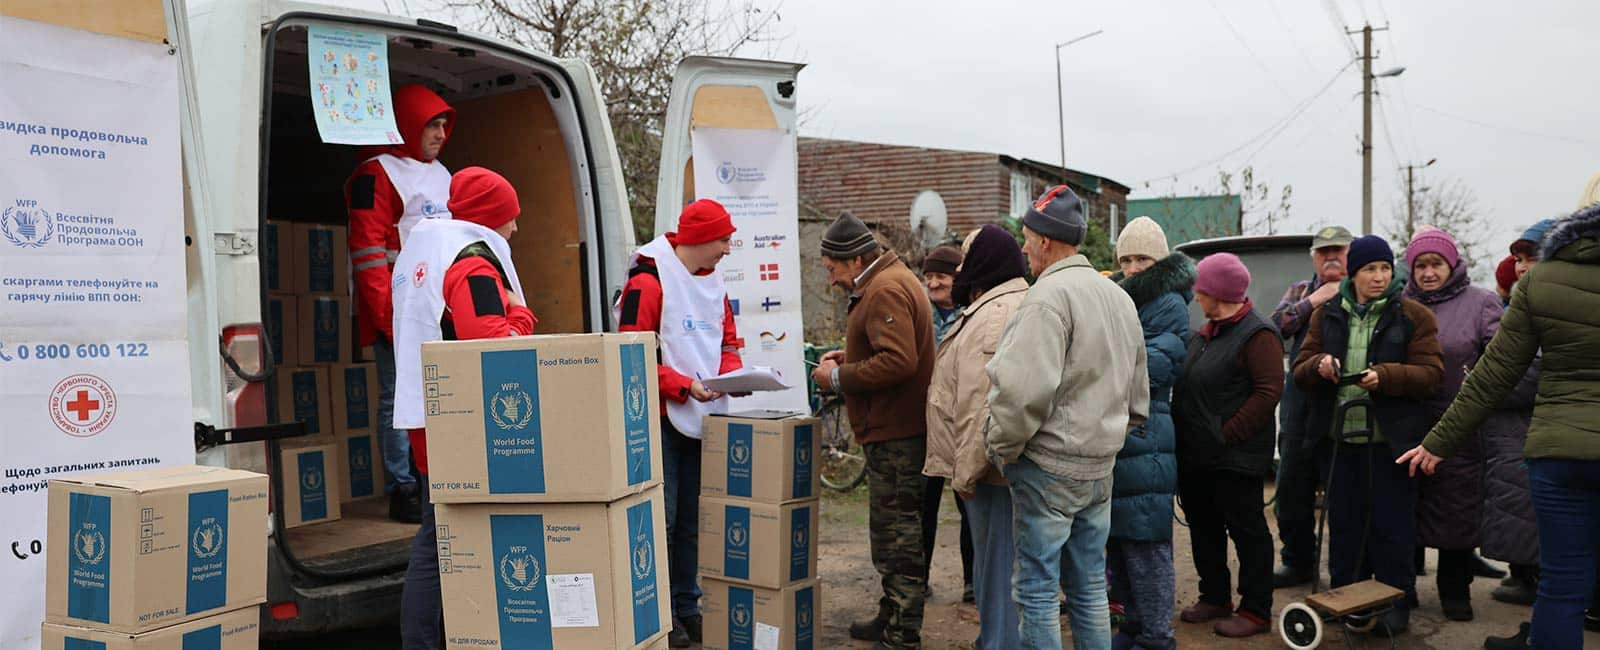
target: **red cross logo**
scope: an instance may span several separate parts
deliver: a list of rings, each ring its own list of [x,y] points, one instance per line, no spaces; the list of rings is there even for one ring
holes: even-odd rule
[[[104,431],[115,419],[117,408],[117,396],[108,383],[99,377],[89,374],[74,374],[60,380],[50,394],[49,404],[52,421],[62,432],[75,437],[92,437]]]
[[[89,415],[99,409],[102,403],[98,400],[90,399],[88,390],[79,389],[76,393],[76,398],[66,403],[66,410],[75,414],[79,422],[85,422],[89,420]]]
[[[427,273],[427,262],[424,261],[417,264],[412,274],[414,287],[420,288],[423,284]]]

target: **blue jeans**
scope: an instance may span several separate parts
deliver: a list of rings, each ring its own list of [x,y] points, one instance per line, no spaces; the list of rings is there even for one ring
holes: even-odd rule
[[[967,524],[974,544],[973,584],[980,621],[980,632],[975,650],[1008,650],[1020,646],[1018,608],[1011,594],[1012,570],[1016,558],[1012,530],[1013,510],[1010,489],[1004,486],[977,484],[974,499],[966,502]]]
[[[1531,459],[1527,461],[1532,500],[1535,508],[1539,535],[1540,578],[1532,621],[1532,648],[1578,648],[1583,646],[1583,615],[1595,590],[1596,550],[1600,543],[1600,461],[1552,459]]]
[[[682,435],[664,415],[661,419],[663,461],[663,477],[672,613],[677,620],[700,615],[699,600],[702,593],[696,579],[698,568],[698,552],[699,496],[701,484],[701,441]]]
[[[1053,476],[1025,457],[1004,468],[1013,500],[1013,533],[1017,554],[1013,575],[1013,597],[1021,611],[1020,648],[1061,649],[1060,608],[1056,595],[1064,573],[1065,590],[1074,647],[1080,650],[1097,650],[1110,647],[1110,625],[1105,574],[1105,551],[1110,525],[1111,476],[1089,482]]]
[[[421,524],[413,542],[410,562],[407,566],[402,594],[400,626],[403,650],[438,650],[444,647],[442,600],[436,539],[435,514],[424,478],[420,483],[422,506]]]
[[[380,335],[374,346],[379,387],[377,434],[387,475],[385,493],[392,493],[398,484],[415,483],[416,479],[411,472],[409,439],[406,431],[398,430],[393,427],[396,377],[395,360],[392,344]]]

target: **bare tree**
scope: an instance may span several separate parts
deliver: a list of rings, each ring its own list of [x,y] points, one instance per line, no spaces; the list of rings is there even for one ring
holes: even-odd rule
[[[1242,234],[1276,235],[1279,226],[1287,221],[1291,207],[1292,185],[1285,184],[1275,193],[1270,183],[1258,180],[1252,166],[1246,166],[1236,175],[1219,169],[1217,186],[1221,195],[1235,194],[1235,186],[1241,201],[1242,223]]]
[[[773,32],[781,19],[776,6],[763,9],[750,0],[715,2],[708,0],[441,0],[454,14],[476,21],[475,28],[511,42],[563,58],[580,58],[593,66],[603,90],[622,165],[638,241],[647,241],[653,230],[661,139],[674,68],[683,58],[693,55],[731,55],[753,44],[774,44],[778,39]]]
[[[1483,282],[1493,276],[1495,258],[1490,254],[1488,243],[1490,235],[1488,219],[1480,212],[1475,195],[1469,186],[1458,180],[1450,180],[1415,193],[1415,217],[1408,219],[1409,209],[1403,183],[1399,188],[1398,197],[1391,207],[1393,214],[1385,235],[1394,243],[1398,258],[1403,256],[1403,250],[1417,229],[1427,225],[1444,230],[1455,238],[1462,260],[1470,264],[1471,275],[1474,281]]]

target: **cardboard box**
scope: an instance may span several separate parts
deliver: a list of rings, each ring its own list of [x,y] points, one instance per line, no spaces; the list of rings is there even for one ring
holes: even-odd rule
[[[44,623],[41,629],[41,650],[258,650],[260,631],[260,606],[249,607],[139,634],[122,633],[78,626]]]
[[[267,476],[234,469],[189,465],[52,480],[48,487],[47,622],[135,634],[260,603],[265,601]]]
[[[735,648],[759,648],[775,650],[810,650],[818,646],[815,615],[821,611],[820,581],[813,579],[779,590],[767,589],[707,578],[702,580],[703,648],[707,650],[731,650]]]
[[[288,366],[277,368],[273,378],[275,385],[270,408],[276,423],[283,423],[297,421],[304,422],[307,434],[311,436],[332,436],[333,426],[328,396],[328,375],[326,368]]]
[[[293,292],[296,285],[294,271],[296,266],[293,262],[294,223],[277,220],[267,220],[260,234],[260,262],[266,282],[266,289],[270,292]]]
[[[298,297],[290,295],[274,294],[268,296],[267,311],[264,318],[275,367],[299,365],[299,334]]]
[[[317,296],[300,296],[298,307],[298,364],[303,365],[333,365],[349,363],[353,357],[352,345],[351,320],[349,315],[350,301],[349,297]]]
[[[722,416],[707,416],[703,430],[701,495],[740,498],[762,503],[777,504],[820,497],[820,474],[815,463],[820,451],[820,437],[817,433],[818,419],[779,412],[753,412]]]
[[[440,574],[448,648],[648,648],[662,642],[671,625],[663,492],[659,486],[610,503],[444,504],[436,506]]]
[[[307,295],[350,296],[348,253],[346,228],[342,226],[302,223],[293,225],[293,293]]]
[[[329,368],[331,408],[334,431],[342,435],[376,432],[378,423],[378,398],[380,390],[375,364],[344,364]]]
[[[737,499],[726,499],[702,496],[700,501],[699,542],[699,566],[701,575],[749,585],[778,589],[813,578],[816,574],[817,558],[818,504],[816,499],[780,505],[763,504]]]
[[[339,484],[341,502],[348,502],[385,495],[386,479],[380,444],[373,433],[338,436],[340,465],[342,471]]]
[[[341,515],[338,487],[343,480],[339,460],[338,444],[313,444],[282,449],[282,485],[284,492],[282,500],[284,526],[288,528],[339,520]]]
[[[658,485],[662,474],[655,338],[652,332],[519,337],[423,344],[423,388],[428,436],[431,500],[436,503],[491,502],[608,502]]]

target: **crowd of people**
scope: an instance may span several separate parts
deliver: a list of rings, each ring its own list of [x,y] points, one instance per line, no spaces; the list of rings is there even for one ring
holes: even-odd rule
[[[876,615],[850,625],[850,635],[881,648],[918,648],[938,505],[946,482],[961,505],[963,582],[979,614],[978,648],[1060,648],[1064,614],[1075,648],[1175,648],[1175,625],[1209,625],[1214,634],[1237,639],[1273,631],[1273,590],[1302,585],[1318,577],[1318,494],[1326,511],[1327,576],[1333,588],[1373,578],[1405,595],[1375,614],[1370,634],[1389,638],[1408,632],[1426,548],[1437,549],[1438,606],[1449,620],[1473,620],[1470,585],[1477,577],[1504,578],[1493,599],[1533,607],[1532,619],[1511,636],[1488,638],[1485,648],[1577,648],[1585,627],[1600,630],[1600,611],[1592,610],[1600,534],[1600,421],[1591,416],[1600,389],[1600,181],[1597,176],[1577,212],[1531,226],[1496,270],[1497,292],[1472,286],[1468,260],[1450,232],[1422,226],[1398,255],[1385,239],[1329,225],[1312,235],[1309,279],[1294,283],[1270,314],[1250,300],[1251,270],[1237,255],[1216,252],[1197,262],[1172,249],[1156,221],[1135,218],[1118,233],[1114,274],[1095,270],[1080,249],[1088,232],[1082,201],[1063,185],[1048,190],[1021,219],[1022,240],[991,224],[926,255],[921,289],[912,270],[848,212],[829,226],[820,248],[831,283],[850,293],[844,350],[825,356],[813,376],[820,389],[842,394],[867,460],[872,560],[884,587]],[[1187,526],[1200,597],[1178,613],[1172,531],[1179,512]],[[1273,479],[1282,564],[1276,568],[1264,495]],[[1226,556],[1230,539],[1239,560],[1236,585]],[[1204,316],[1191,332],[1190,303]],[[1125,615],[1113,634],[1111,608]],[[1508,563],[1510,576],[1482,558]]]

